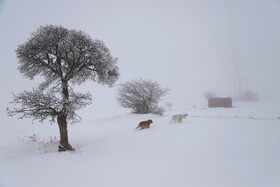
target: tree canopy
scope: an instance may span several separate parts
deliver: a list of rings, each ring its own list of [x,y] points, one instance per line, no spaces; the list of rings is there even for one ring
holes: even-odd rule
[[[90,36],[82,31],[70,30],[60,26],[46,25],[48,26],[42,26],[35,32],[31,34],[31,38],[25,43],[19,46],[16,51],[18,59],[19,67],[20,72],[26,77],[33,79],[36,75],[40,75],[44,77],[46,81],[44,82],[47,84],[62,80],[69,81],[74,84],[79,84],[89,79],[102,84],[106,84],[112,86],[118,78],[119,76],[118,68],[116,63],[117,59],[111,56],[109,49],[105,45],[103,41],[97,39],[93,40]]]

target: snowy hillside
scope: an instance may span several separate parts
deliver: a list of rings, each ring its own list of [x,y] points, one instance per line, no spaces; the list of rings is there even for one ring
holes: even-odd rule
[[[222,108],[209,109],[201,108],[183,111],[170,111],[163,116],[126,114],[98,120],[93,120],[88,124],[69,125],[69,134],[70,142],[78,151],[57,153],[57,146],[58,130],[56,125],[32,125],[6,124],[0,124],[1,141],[0,146],[0,187],[53,187],[62,186],[75,187],[79,186],[114,187],[237,187],[278,187],[280,183],[280,119],[280,105],[274,105],[266,103],[235,103],[233,108],[228,109]],[[172,115],[181,112],[189,113],[189,117],[180,124],[169,124]],[[151,128],[139,131],[135,129],[139,121],[150,119],[154,121]]]

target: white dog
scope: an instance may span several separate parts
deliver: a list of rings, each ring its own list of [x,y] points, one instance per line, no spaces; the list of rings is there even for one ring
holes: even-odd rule
[[[178,114],[173,116],[171,121],[169,122],[172,123],[181,123],[183,119],[187,117],[189,115],[187,114],[183,114],[185,113],[181,114]]]

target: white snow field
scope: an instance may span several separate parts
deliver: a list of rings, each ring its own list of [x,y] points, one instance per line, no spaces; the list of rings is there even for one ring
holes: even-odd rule
[[[259,102],[249,103],[240,103],[234,103],[234,108],[199,108],[182,111],[171,111],[162,116],[126,114],[98,120],[94,119],[89,123],[83,124],[69,125],[69,134],[70,142],[78,151],[57,153],[58,129],[56,125],[49,125],[46,121],[44,124],[22,125],[20,120],[17,124],[0,124],[0,131],[1,138],[0,147],[0,187],[7,187],[94,187],[212,187],[280,187],[280,118],[280,105]],[[182,112],[188,113],[189,117],[179,124],[169,124],[172,115]],[[149,129],[139,130],[135,129],[139,122],[151,118],[154,122]]]

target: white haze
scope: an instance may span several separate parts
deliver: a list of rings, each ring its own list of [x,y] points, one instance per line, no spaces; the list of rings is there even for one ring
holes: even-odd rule
[[[195,105],[205,105],[204,92],[211,91],[220,96],[235,96],[239,90],[245,90],[250,89],[258,93],[260,100],[271,100],[280,102],[280,86],[279,81],[280,57],[280,3],[276,0],[184,0],[160,1],[154,0],[134,1],[122,0],[118,1],[110,0],[54,1],[19,0],[9,1],[1,0],[0,5],[0,30],[1,72],[1,119],[5,121],[16,121],[7,118],[5,108],[11,99],[11,91],[17,93],[23,90],[30,90],[38,81],[31,82],[23,78],[18,72],[15,51],[18,45],[26,41],[39,26],[47,24],[61,25],[71,29],[83,30],[94,38],[102,39],[110,49],[113,55],[119,59],[118,63],[120,70],[121,76],[117,84],[122,82],[140,78],[157,81],[164,87],[170,88],[170,93],[161,103],[172,102],[175,109],[187,109]],[[107,112],[116,113],[130,112],[121,108],[116,101],[117,86],[112,89],[100,86],[89,82],[78,89],[85,91],[90,91],[94,97],[93,104],[80,112],[82,118],[86,120],[89,114],[96,117],[104,116]]]
[[[46,186],[50,187],[61,186],[169,186],[249,187],[277,187],[280,183],[279,141],[280,95],[280,19],[280,0],[274,0],[98,0],[0,0],[0,59],[1,63],[0,82],[1,89],[0,96],[0,186]],[[15,51],[18,45],[24,43],[39,26],[48,24],[61,25],[70,29],[82,30],[94,38],[102,39],[118,60],[121,76],[115,87],[109,88],[89,82],[75,89],[80,92],[92,92],[93,104],[78,112],[82,118],[81,124],[68,126],[70,143],[78,149],[76,153],[57,153],[57,145],[44,146],[21,139],[36,135],[43,139],[58,135],[58,128],[46,121],[42,125],[35,121],[33,126],[30,120],[19,120],[15,118],[8,118],[5,109],[12,98],[12,92],[17,93],[34,88],[42,78],[37,78],[32,81],[25,79],[18,71]],[[162,106],[167,102],[173,103],[173,110],[166,112],[164,116],[127,114],[129,110],[121,108],[116,101],[117,84],[139,78],[153,80],[170,89],[170,93],[162,102]],[[220,96],[237,96],[239,91],[245,91],[250,89],[258,93],[260,102],[251,103],[235,102],[233,108],[206,109],[207,102],[203,94],[209,90]],[[151,128],[140,132],[134,129],[138,122],[146,118],[152,118],[154,122]],[[180,124],[169,124],[171,116],[180,112],[189,113],[189,117]]]

